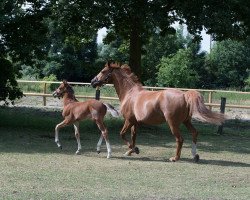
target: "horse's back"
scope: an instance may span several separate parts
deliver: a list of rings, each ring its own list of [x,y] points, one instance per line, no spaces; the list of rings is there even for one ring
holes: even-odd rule
[[[164,122],[169,119],[175,119],[179,121],[183,121],[186,118],[188,111],[184,96],[184,92],[174,89],[166,89],[168,90],[154,91],[150,91],[144,90],[139,93],[136,97],[133,108],[136,118],[138,122],[142,122],[148,124],[159,124]]]

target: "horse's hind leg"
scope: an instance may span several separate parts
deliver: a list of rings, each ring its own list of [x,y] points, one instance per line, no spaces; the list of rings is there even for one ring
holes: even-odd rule
[[[98,144],[100,141],[100,145],[102,140],[101,138],[103,137],[105,139],[106,143],[107,151],[108,153],[107,158],[110,158],[111,156],[112,151],[111,150],[111,146],[109,142],[108,136],[108,132],[106,127],[105,126],[103,122],[103,119],[96,119],[96,121],[95,119],[96,123],[102,134],[102,136],[100,138]]]
[[[192,134],[192,148],[191,152],[195,162],[198,162],[199,160],[199,155],[197,153],[197,139],[198,133],[197,131],[193,126],[191,122],[191,119],[188,120],[184,122],[183,122],[186,127]]]
[[[72,125],[74,125],[75,133],[76,141],[77,139],[78,148],[76,152],[77,155],[81,154],[80,153],[81,148],[80,137],[79,126],[79,122],[76,122]]]
[[[176,141],[176,154],[175,156],[170,158],[169,160],[173,162],[178,161],[180,159],[181,151],[184,139],[183,141],[183,139],[180,133],[179,126],[180,125],[178,125],[174,123],[173,123],[169,120],[168,122],[172,133],[175,137]]]

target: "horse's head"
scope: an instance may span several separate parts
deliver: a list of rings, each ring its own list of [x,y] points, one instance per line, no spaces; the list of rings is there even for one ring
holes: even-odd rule
[[[57,98],[64,97],[62,96],[66,93],[73,92],[73,90],[71,86],[70,86],[66,80],[63,80],[63,81],[58,88],[54,91],[52,95],[55,97],[59,97]]]
[[[100,73],[91,80],[91,85],[94,87],[101,86],[108,83],[112,83],[112,74],[114,69],[116,69],[120,68],[120,63],[116,62],[112,60],[106,63],[104,68],[100,71]]]

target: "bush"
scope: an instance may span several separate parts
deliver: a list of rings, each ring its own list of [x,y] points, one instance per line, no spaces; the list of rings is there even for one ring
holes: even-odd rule
[[[163,57],[159,65],[158,64],[159,70],[157,78],[157,82],[158,86],[169,87],[177,87],[194,88],[199,80],[199,77],[196,71],[195,71],[191,68],[192,62],[193,57],[192,52],[190,49],[181,49],[174,55],[172,55],[168,57],[167,58]]]

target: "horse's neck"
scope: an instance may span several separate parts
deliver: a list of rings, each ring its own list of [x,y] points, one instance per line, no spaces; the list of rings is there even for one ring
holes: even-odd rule
[[[138,91],[143,89],[142,88],[142,87],[136,84],[133,80],[128,77],[129,78],[125,78],[119,75],[119,73],[118,72],[115,76],[114,81],[114,86],[120,101],[122,102],[128,94],[129,93],[130,93],[134,90]]]
[[[73,94],[64,93],[66,94],[63,96],[63,104],[64,106],[68,105],[68,104],[73,102],[77,102],[77,100]]]

